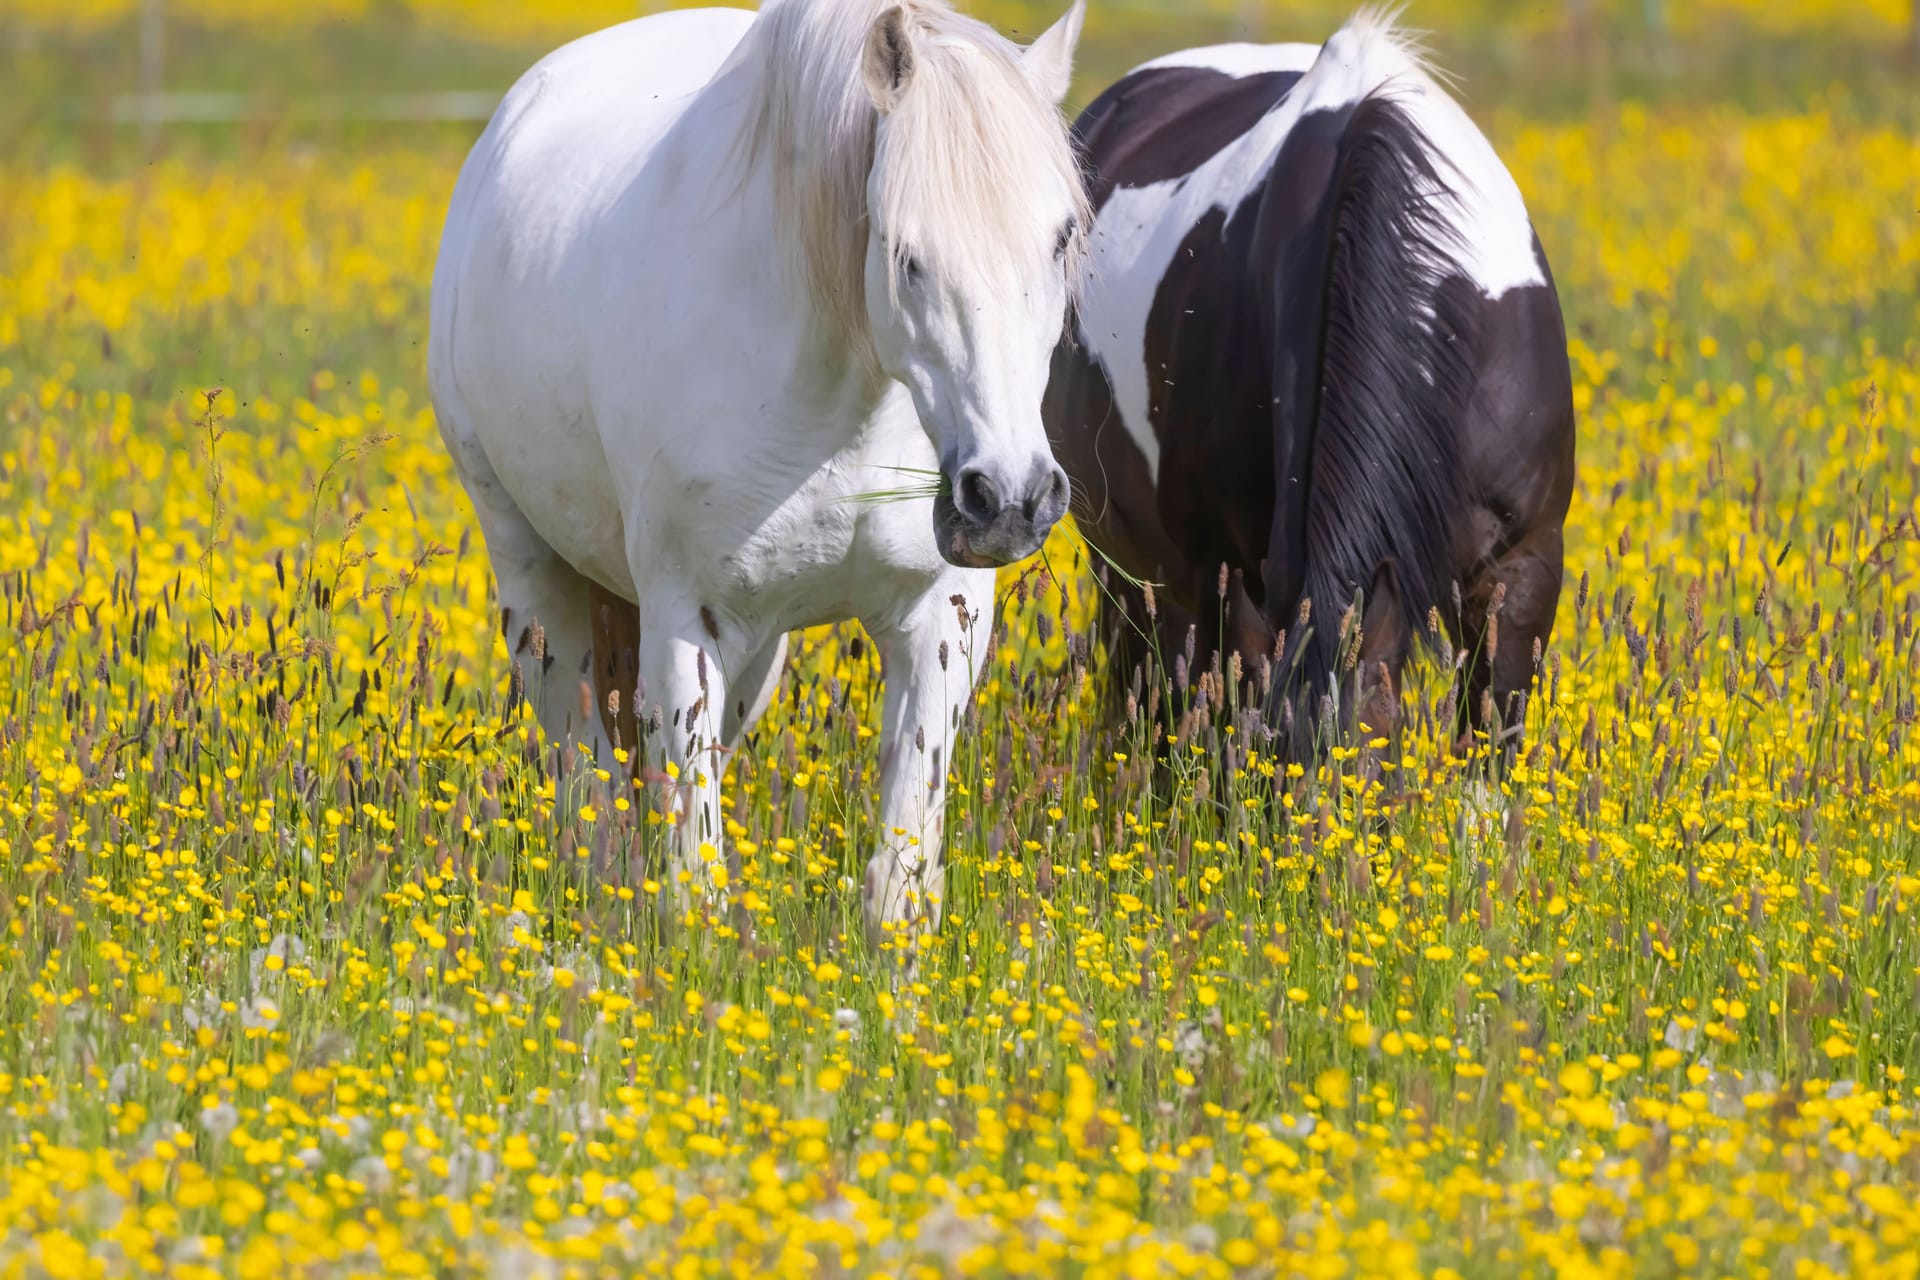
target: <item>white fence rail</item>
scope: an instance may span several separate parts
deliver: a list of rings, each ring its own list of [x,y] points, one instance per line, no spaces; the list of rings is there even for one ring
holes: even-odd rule
[[[365,93],[306,96],[289,101],[248,93],[149,90],[141,93],[117,95],[110,102],[110,116],[115,123],[136,124],[148,129],[167,124],[242,123],[258,120],[313,119],[332,121],[400,122],[414,123],[484,121],[490,117],[502,94],[497,90]]]

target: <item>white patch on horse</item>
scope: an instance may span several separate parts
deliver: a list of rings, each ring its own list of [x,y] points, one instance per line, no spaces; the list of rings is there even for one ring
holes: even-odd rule
[[[1300,71],[1303,77],[1283,102],[1190,174],[1151,185],[1116,188],[1098,215],[1090,240],[1079,332],[1084,348],[1106,373],[1122,423],[1157,483],[1160,449],[1149,415],[1151,376],[1145,357],[1146,331],[1155,297],[1180,245],[1197,222],[1215,207],[1232,210],[1264,180],[1289,133],[1305,114],[1345,106],[1391,82],[1398,102],[1429,137],[1443,169],[1459,175],[1458,199],[1449,206],[1461,248],[1457,264],[1490,300],[1512,288],[1546,283],[1533,248],[1532,227],[1516,184],[1483,135],[1424,68],[1412,43],[1380,18],[1362,15],[1320,46],[1228,44],[1181,51],[1144,64],[1135,71],[1166,67],[1205,68],[1238,77],[1277,71]],[[1097,330],[1089,330],[1085,316],[1102,317]]]
[[[1237,42],[1176,51],[1151,60],[1134,68],[1129,75],[1151,70],[1169,68],[1186,68],[1210,70],[1238,78],[1279,71],[1304,71],[1313,61],[1321,46],[1305,43],[1262,44]]]
[[[1535,249],[1532,225],[1518,186],[1490,143],[1456,100],[1430,83],[1404,100],[1410,115],[1444,160],[1443,177],[1449,167],[1458,178],[1456,200],[1446,205],[1458,243],[1456,262],[1489,301],[1496,301],[1511,289],[1543,285],[1547,282]]]

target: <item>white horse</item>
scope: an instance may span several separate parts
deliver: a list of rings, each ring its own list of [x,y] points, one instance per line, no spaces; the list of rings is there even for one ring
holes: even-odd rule
[[[1032,554],[1067,506],[1067,479],[1048,449],[1039,409],[1085,226],[1085,199],[1061,114],[1084,0],[1024,51],[938,0],[774,0],[757,14],[727,9],[671,12],[627,23],[571,43],[540,62],[506,97],[466,162],[453,195],[433,286],[429,366],[436,417],[484,531],[508,634],[548,737],[577,739],[608,760],[607,730],[583,704],[596,590],[639,604],[636,698],[648,764],[673,779],[658,799],[672,823],[677,903],[707,890],[721,842],[720,784],[727,754],[772,698],[790,630],[857,617],[876,642],[885,674],[880,836],[864,880],[869,929],[938,924],[946,769],[994,615],[994,567]],[[860,500],[937,467],[940,492],[901,502]]]

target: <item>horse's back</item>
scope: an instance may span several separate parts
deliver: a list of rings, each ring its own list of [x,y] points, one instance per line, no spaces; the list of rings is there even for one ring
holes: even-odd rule
[[[506,95],[464,165],[453,196],[435,286],[486,266],[485,251],[509,254],[512,262],[499,264],[524,279],[552,269],[624,193],[631,176],[648,158],[699,91],[708,86],[754,20],[751,12],[729,9],[673,11],[619,24],[569,43],[537,63]],[[500,244],[478,243],[491,236]]]
[[[571,42],[540,60],[506,95],[464,164],[452,201],[440,272],[459,267],[460,236],[493,231],[550,251],[564,247],[568,233],[596,217],[621,194],[620,175],[643,163],[698,91],[708,86],[754,19],[746,10],[704,9],[669,12],[619,24]]]
[[[1324,45],[1235,43],[1177,51],[1137,66],[1095,99],[1076,121],[1096,210],[1118,188],[1163,187],[1168,211],[1175,212],[1173,197],[1188,211],[1245,197],[1253,183],[1264,180],[1303,120],[1318,112],[1342,110],[1370,94],[1387,90],[1434,147],[1456,199],[1460,265],[1481,291],[1496,299],[1508,289],[1546,283],[1546,274],[1534,251],[1530,220],[1517,185],[1484,134],[1395,38],[1361,28],[1344,30]],[[1231,145],[1252,143],[1244,163],[1204,175],[1198,172]],[[1297,110],[1282,121],[1278,109],[1292,96]],[[1189,178],[1203,183],[1203,191],[1185,191]],[[1257,139],[1247,136],[1267,120]]]

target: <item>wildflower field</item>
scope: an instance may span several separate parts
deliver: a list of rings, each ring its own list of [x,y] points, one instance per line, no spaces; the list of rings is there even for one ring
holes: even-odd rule
[[[1347,1275],[1920,1275],[1920,138],[1915,119],[1834,89],[1781,112],[1629,100],[1557,117],[1503,110],[1495,84],[1468,93],[1527,196],[1568,308],[1581,434],[1566,591],[1516,764],[1487,792],[1480,763],[1447,753],[1447,659],[1429,656],[1406,697],[1413,730],[1380,784],[1363,782],[1361,741],[1305,768],[1268,757],[1254,721],[1230,705],[1155,742],[1150,688],[1133,718],[1111,701],[1094,618],[1098,584],[1068,530],[1016,572],[952,775],[946,924],[907,956],[863,938],[857,879],[874,823],[878,663],[854,627],[804,638],[767,720],[730,764],[732,911],[658,918],[646,798],[544,744],[512,698],[486,559],[425,401],[423,343],[435,236],[468,135],[436,129],[347,138],[197,137],[138,156],[69,138],[0,152],[0,1149],[0,1275],[1342,1276]]]

